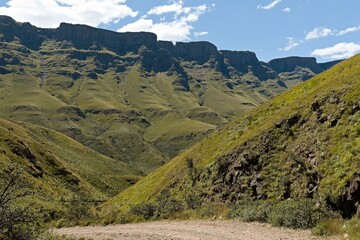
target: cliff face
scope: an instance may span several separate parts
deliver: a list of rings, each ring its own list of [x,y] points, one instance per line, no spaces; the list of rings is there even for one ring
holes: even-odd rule
[[[82,49],[89,49],[95,41],[104,47],[119,54],[123,54],[127,52],[137,52],[140,47],[144,46],[150,49],[156,49],[157,43],[157,37],[155,34],[146,32],[128,33],[119,33],[106,30],[100,29],[95,28],[84,25],[75,25],[64,23],[63,22],[57,30],[56,28],[56,39],[62,41],[60,40],[65,40],[72,41],[75,47]]]
[[[1,38],[5,41],[9,42],[14,40],[17,38],[26,46],[31,49],[38,49],[44,40],[49,37],[52,37],[54,30],[46,29],[40,29],[33,26],[29,23],[18,23],[10,17],[4,16],[0,16],[0,32],[4,34]]]
[[[145,46],[150,49],[157,49],[157,37],[155,34],[146,32],[126,33],[119,33],[102,29],[99,29],[84,25],[77,25],[62,23],[58,29],[40,29],[33,26],[29,23],[18,23],[11,18],[4,16],[0,16],[0,32],[4,33],[4,40],[10,42],[16,37],[27,47],[31,49],[37,49],[45,39],[53,39],[57,41],[62,41],[66,40],[72,42],[75,48],[80,49],[88,49],[92,47],[95,42],[104,47],[119,54],[123,54],[127,52],[137,52],[141,46]]]
[[[279,78],[278,74],[285,72],[294,72],[298,67],[310,69],[315,75],[335,65],[338,61],[328,63],[318,64],[315,58],[291,57],[271,60],[269,63],[265,64],[259,61],[255,53],[247,51],[230,51],[226,50],[218,51],[217,47],[211,43],[205,41],[184,43],[180,42],[174,44],[168,41],[157,41],[157,35],[147,32],[132,32],[120,33],[102,29],[95,28],[84,25],[63,23],[56,29],[43,29],[37,28],[28,23],[19,23],[7,16],[0,16],[0,32],[3,33],[0,37],[2,41],[10,42],[16,39],[20,40],[22,44],[30,49],[38,50],[45,39],[52,39],[56,41],[66,41],[71,42],[76,49],[95,50],[93,51],[101,50],[105,48],[119,55],[123,55],[128,52],[139,53],[142,67],[147,71],[166,72],[176,65],[176,69],[182,71],[179,64],[183,61],[193,61],[200,65],[207,64],[226,77],[230,77],[230,72],[233,75],[240,75],[251,73],[261,81]],[[140,49],[145,47],[146,51]]]
[[[261,63],[256,56],[256,54],[252,52],[248,51],[234,51],[222,50],[220,52],[228,62],[229,65],[233,67],[238,71],[244,74],[249,72],[250,71],[261,80],[275,79],[277,76],[276,72],[273,71],[267,67],[262,64]]]
[[[174,56],[178,58],[180,58],[186,61],[195,61],[199,64],[203,64],[210,60],[212,56],[216,58],[218,57],[219,53],[216,46],[208,42],[194,42],[186,43],[178,42],[175,46],[173,52]]]
[[[255,54],[255,53],[248,51],[236,51],[222,50],[221,53],[223,54],[224,58],[228,60],[229,64],[239,71],[243,73],[247,73],[248,71],[249,66],[253,66],[258,65],[260,64],[258,59]]]
[[[321,72],[325,70],[317,63],[316,58],[308,57],[288,57],[286,58],[276,59],[272,60],[269,62],[269,66],[274,70],[278,72],[292,72],[299,66],[304,68],[308,68],[316,74]]]

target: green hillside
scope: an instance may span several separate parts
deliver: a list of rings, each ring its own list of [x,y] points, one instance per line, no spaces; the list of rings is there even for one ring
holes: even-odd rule
[[[199,200],[201,205],[216,203],[234,204],[242,199],[265,200],[301,199],[308,198],[316,200],[320,205],[329,206],[341,212],[345,216],[350,216],[356,213],[356,204],[359,200],[360,162],[360,54],[350,59],[278,96],[272,100],[246,113],[232,122],[217,130],[189,149],[173,159],[167,164],[154,171],[131,187],[123,191],[119,195],[98,208],[104,215],[115,210],[128,211],[130,206],[154,202],[165,194],[170,193],[171,199],[184,202],[190,198]]]
[[[331,63],[324,68],[313,58],[292,58],[266,63],[260,62],[253,52],[220,51],[212,44],[207,42],[177,43],[158,41],[156,35],[151,33],[118,33],[81,25],[62,24],[56,29],[39,29],[27,23],[19,23],[6,16],[0,16],[0,117],[10,120],[26,122],[58,131],[99,153],[127,164],[147,174],[201,139],[210,132],[276,95],[301,82],[335,64]],[[271,67],[278,68],[278,72],[274,71]]]
[[[25,200],[34,201],[41,206],[44,211],[57,212],[65,210],[66,203],[75,199],[84,203],[103,201],[113,196],[120,191],[133,184],[141,178],[141,173],[127,165],[119,161],[114,160],[100,154],[82,145],[70,138],[55,131],[26,123],[14,123],[0,118],[0,169],[4,170],[8,166],[18,167],[23,170],[22,178],[30,185],[29,188],[37,192],[30,198]],[[6,177],[1,175],[0,178]]]

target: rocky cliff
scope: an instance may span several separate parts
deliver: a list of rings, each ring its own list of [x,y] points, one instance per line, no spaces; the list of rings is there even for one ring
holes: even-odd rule
[[[329,68],[332,64],[329,64],[329,66],[318,64],[316,58],[310,57],[288,57],[284,58],[276,59],[270,61],[268,64],[271,68],[277,72],[291,72],[295,71],[296,67],[301,67],[310,69],[312,71],[317,74]]]
[[[68,41],[75,49],[93,50],[106,49],[118,54],[123,55],[129,52],[140,53],[141,61],[143,68],[148,71],[163,72],[170,70],[178,62],[187,61],[202,65],[210,61],[210,65],[225,76],[230,77],[229,73],[235,76],[250,73],[261,81],[265,81],[271,79],[279,79],[278,73],[295,71],[297,67],[310,69],[314,75],[326,70],[336,64],[338,61],[322,64],[318,64],[315,58],[291,57],[271,60],[270,62],[265,64],[259,61],[255,53],[247,51],[232,51],[224,50],[218,51],[217,47],[213,44],[208,42],[190,42],[188,43],[178,42],[174,45],[171,41],[157,41],[157,35],[147,32],[132,32],[120,33],[78,24],[61,23],[57,29],[43,29],[33,26],[29,23],[19,23],[7,16],[0,16],[0,23],[1,41],[10,42],[17,39],[26,47],[33,50],[37,50],[46,39],[52,39],[59,42]]]
[[[232,51],[224,50],[220,52],[224,57],[227,61],[229,65],[233,67],[239,72],[243,74],[245,74],[249,72],[250,71],[251,72],[261,80],[263,80],[274,79],[278,77],[276,72],[275,72],[264,65],[259,61],[255,53],[248,51]]]
[[[150,49],[156,49],[157,45],[157,37],[155,34],[146,32],[135,32],[119,33],[102,29],[99,29],[84,25],[75,25],[64,23],[62,23],[59,28],[56,29],[56,39],[61,41],[63,40],[67,40],[72,42],[76,48],[83,49],[89,49],[94,42],[98,42],[102,46],[116,53],[120,54],[124,54],[127,52],[137,52],[140,47],[144,46]]]

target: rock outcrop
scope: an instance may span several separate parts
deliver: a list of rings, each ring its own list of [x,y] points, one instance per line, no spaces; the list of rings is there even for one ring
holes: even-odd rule
[[[156,49],[157,45],[157,37],[155,34],[147,32],[133,32],[119,33],[107,30],[94,28],[89,26],[84,25],[61,23],[60,27],[56,29],[56,40],[67,40],[72,42],[76,48],[84,49],[88,49],[92,46],[94,42],[98,42],[101,46],[106,48],[119,54],[123,54],[127,52],[137,52],[140,47],[143,46],[147,47],[149,49]]]
[[[207,42],[188,42],[190,43],[177,42],[173,50],[173,54],[176,58],[180,58],[186,61],[195,61],[199,64],[201,65],[205,63],[210,60],[212,56],[216,58],[219,56],[219,53],[216,46],[211,43]]]
[[[252,52],[248,51],[233,51],[223,50],[219,52],[224,56],[230,66],[235,68],[239,73],[245,74],[249,72],[250,71],[261,80],[264,80],[273,79],[277,78],[277,74],[269,68],[261,63],[256,56],[256,54]]]
[[[158,49],[165,49],[169,51],[171,53],[172,53],[175,47],[174,44],[170,41],[165,41],[159,40],[158,43]]]
[[[15,40],[16,37],[22,44],[31,49],[38,49],[39,47],[45,39],[52,36],[53,30],[45,29],[40,29],[33,26],[29,23],[19,23],[9,17],[5,16],[0,16],[0,31],[3,35],[1,41],[9,42]]]
[[[295,71],[296,67],[308,68],[309,69],[313,72],[317,74],[325,70],[317,63],[316,58],[308,57],[286,57],[288,58],[283,58],[271,60],[268,64],[272,69],[279,73],[280,72],[291,72]]]
[[[127,52],[137,52],[140,47],[144,46],[150,49],[157,49],[157,38],[156,34],[147,32],[132,32],[120,33],[92,27],[86,25],[61,23],[58,29],[43,29],[37,28],[28,23],[19,23],[7,16],[0,16],[0,32],[5,33],[3,37],[5,41],[13,41],[16,36],[25,46],[26,46],[32,49],[37,49],[45,39],[53,39],[58,41],[62,41],[66,40],[71,42],[77,49],[87,49],[96,47],[97,49],[104,47],[119,54],[123,54]],[[96,41],[96,46],[93,45]]]
[[[75,52],[71,54],[82,59],[94,54],[99,54],[98,60],[99,64],[103,66],[104,71],[110,63],[116,60],[114,55],[108,54],[105,56],[101,56],[103,49],[107,49],[119,55],[124,55],[129,52],[140,54],[133,62],[140,60],[141,65],[144,70],[158,72],[175,71],[187,79],[186,75],[180,64],[183,61],[190,61],[207,68],[211,68],[221,73],[226,77],[233,75],[241,76],[250,72],[261,81],[265,81],[271,79],[280,79],[278,74],[285,72],[293,72],[297,71],[298,75],[304,75],[299,69],[311,70],[310,75],[304,77],[305,80],[314,75],[328,69],[340,61],[336,61],[327,63],[318,64],[315,58],[291,57],[271,60],[269,63],[260,62],[254,52],[244,51],[229,51],[225,50],[219,51],[215,45],[207,41],[185,43],[180,41],[174,45],[171,41],[157,41],[157,37],[154,33],[144,32],[132,32],[120,33],[78,24],[61,23],[59,27],[55,29],[43,29],[33,26],[29,23],[19,23],[7,16],[0,16],[0,37],[0,41],[10,42],[18,39],[25,46],[29,49],[38,50],[44,40],[51,39],[59,42],[66,49],[68,45],[79,50],[90,50],[94,53],[86,52]]]

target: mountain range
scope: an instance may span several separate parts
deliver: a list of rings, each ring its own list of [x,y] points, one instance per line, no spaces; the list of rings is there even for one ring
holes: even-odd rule
[[[63,23],[56,29],[43,29],[33,26],[29,23],[19,23],[7,16],[0,16],[0,114],[5,119],[30,123],[58,131],[101,154],[128,164],[145,175],[161,165],[217,128],[273,97],[329,68],[339,61],[318,64],[315,58],[292,57],[272,60],[267,63],[259,61],[254,53],[246,51],[220,51],[212,44],[208,42],[173,43],[165,41],[158,41],[155,34],[146,32],[130,33],[119,33],[87,26]]]

